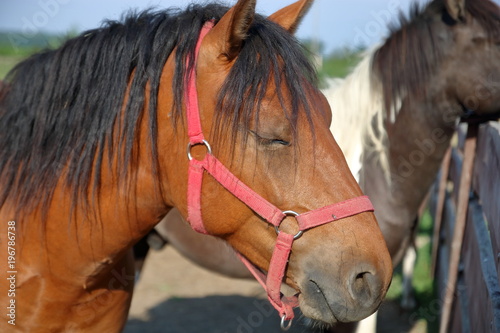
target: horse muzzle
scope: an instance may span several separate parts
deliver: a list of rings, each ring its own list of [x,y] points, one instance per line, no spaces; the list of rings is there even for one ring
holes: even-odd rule
[[[311,261],[298,283],[301,292],[299,296],[299,303],[302,313],[307,317],[329,324],[340,322],[354,322],[364,319],[376,311],[381,303],[390,284],[392,271],[390,267],[382,267],[372,264],[370,260],[363,261],[355,260],[345,253],[339,253],[338,258],[331,260]]]

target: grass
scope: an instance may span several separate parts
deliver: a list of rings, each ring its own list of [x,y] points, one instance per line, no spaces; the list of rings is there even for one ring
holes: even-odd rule
[[[3,80],[9,71],[19,62],[38,50],[38,49],[31,47],[17,48],[9,44],[5,44],[0,43],[0,80]]]
[[[320,74],[323,77],[343,77],[347,76],[360,60],[360,56],[356,53],[348,53],[344,55],[335,55],[326,59],[323,64]]]
[[[431,301],[434,296],[433,291],[433,280],[431,276],[432,244],[431,242],[433,231],[433,221],[428,209],[422,217],[420,221],[419,230],[417,237],[423,241],[417,252],[417,258],[413,280],[413,286],[416,292],[417,300],[423,303],[427,303]]]
[[[49,48],[56,48],[66,39],[76,34],[76,32],[70,32],[66,35],[55,35],[39,33],[33,36],[26,36],[21,33],[7,32],[0,32],[0,80],[4,79],[6,75],[18,62],[39,51]]]
[[[433,277],[431,276],[432,254],[433,219],[428,209],[426,210],[420,221],[417,240],[425,240],[416,245],[420,245],[417,252],[417,257],[412,284],[413,286],[418,306],[418,312],[419,318],[427,322],[427,332],[432,333],[439,332],[439,306],[437,309],[435,305],[439,304]]]
[[[438,310],[436,307],[436,296],[434,286],[434,281],[431,275],[432,247],[433,221],[428,209],[421,217],[417,234],[417,255],[412,282],[412,286],[415,299],[417,303],[417,308],[410,310],[409,319],[416,324],[411,332],[422,332],[433,333],[439,331]],[[392,283],[386,297],[387,300],[396,302],[400,304],[403,290],[402,285],[403,278],[401,264],[395,270]]]
[[[4,56],[0,55],[0,80],[3,80],[10,69],[11,69],[19,62],[25,57],[21,56]]]

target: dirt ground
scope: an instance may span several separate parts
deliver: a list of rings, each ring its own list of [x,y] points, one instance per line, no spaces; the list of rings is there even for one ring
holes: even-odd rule
[[[141,278],[137,284],[131,307],[129,319],[124,332],[129,333],[281,333],[280,320],[276,311],[270,306],[260,285],[254,281],[230,279],[198,267],[186,260],[170,247],[166,246],[162,251],[151,251],[145,264]],[[410,327],[410,314],[401,312],[396,304],[386,303],[381,307],[377,333],[426,333],[425,327]],[[289,333],[317,333],[317,330],[308,329],[304,320],[297,311],[297,316]]]

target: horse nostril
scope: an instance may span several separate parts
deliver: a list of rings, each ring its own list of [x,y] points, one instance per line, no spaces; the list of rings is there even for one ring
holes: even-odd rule
[[[379,299],[383,285],[382,280],[375,274],[373,274],[369,271],[365,270],[360,272],[358,271],[353,272],[352,277],[348,286],[348,289],[354,301],[368,307]]]

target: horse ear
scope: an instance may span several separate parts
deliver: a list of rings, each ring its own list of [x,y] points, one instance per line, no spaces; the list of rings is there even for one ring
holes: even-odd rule
[[[463,20],[465,17],[465,11],[466,13],[465,4],[465,0],[445,0],[445,5],[448,13],[456,22]]]
[[[268,17],[268,19],[280,25],[291,33],[294,34],[303,18],[310,8],[314,0],[301,0],[281,9]]]
[[[219,54],[225,56],[229,62],[230,61],[237,57],[241,49],[243,42],[247,37],[248,31],[254,19],[255,13],[256,0],[239,0],[236,5],[229,10],[218,22],[207,37],[212,39],[213,43],[217,44],[219,48]]]

